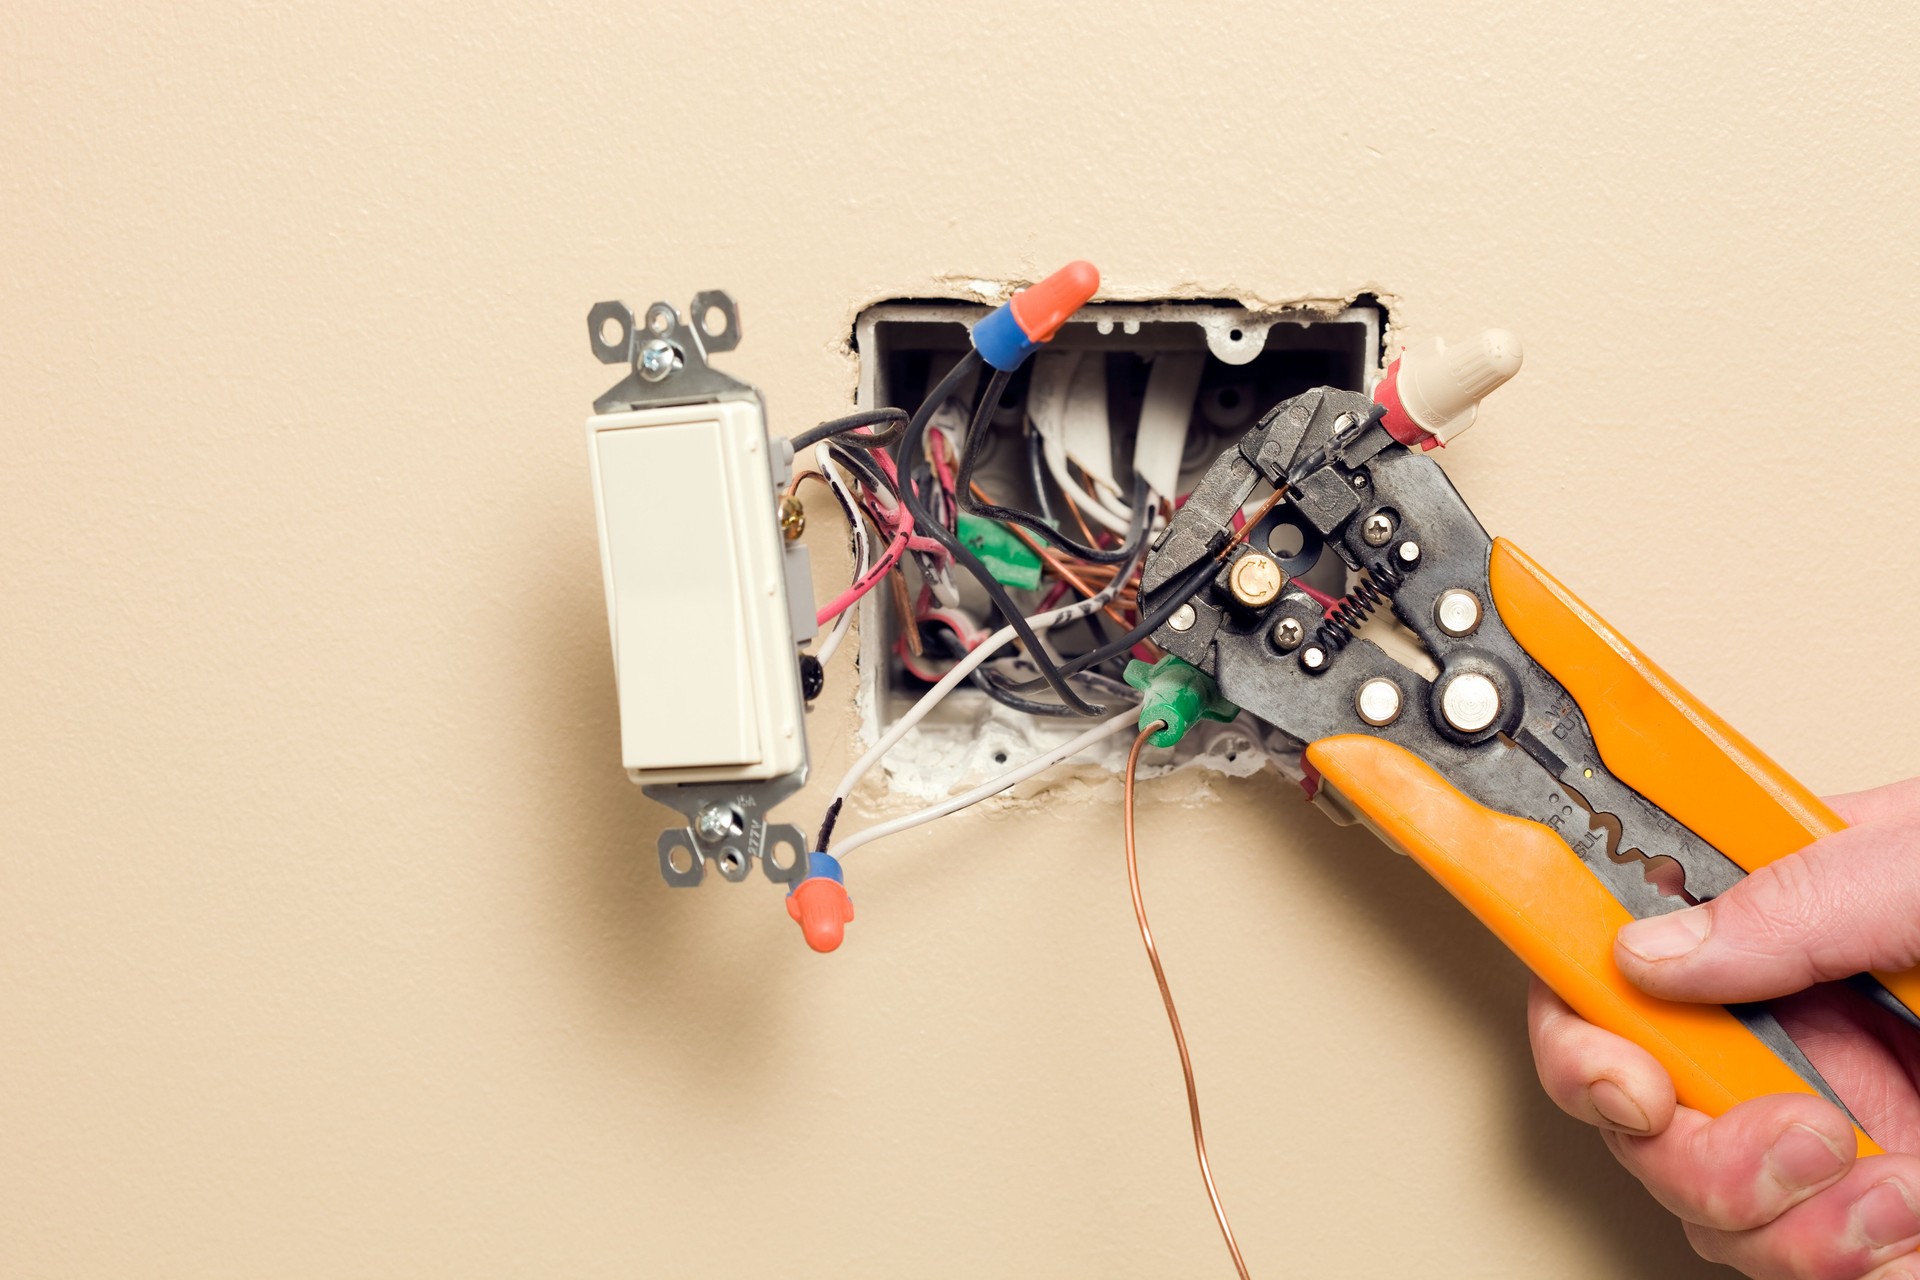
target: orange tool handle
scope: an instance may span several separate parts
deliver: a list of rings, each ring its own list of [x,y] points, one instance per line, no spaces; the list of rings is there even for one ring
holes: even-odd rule
[[[1490,583],[1494,606],[1518,643],[1570,693],[1588,721],[1606,769],[1750,873],[1846,825],[1828,806],[1669,677],[1562,585],[1506,540],[1496,539],[1490,555]],[[1920,971],[1873,975],[1910,1008],[1920,1013]]]
[[[1386,842],[1414,859],[1583,1017],[1645,1047],[1671,1075],[1681,1103],[1715,1116],[1747,1098],[1773,1093],[1815,1092],[1722,1006],[1681,1004],[1652,998],[1629,983],[1612,962],[1613,936],[1631,917],[1561,838],[1541,823],[1496,812],[1469,798],[1401,746],[1362,734],[1323,739],[1307,748],[1307,759],[1334,794]],[[1880,1153],[1870,1138],[1856,1130],[1861,1155]]]

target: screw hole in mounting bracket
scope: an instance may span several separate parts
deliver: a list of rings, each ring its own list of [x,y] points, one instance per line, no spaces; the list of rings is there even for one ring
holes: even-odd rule
[[[589,311],[588,322],[590,342],[594,355],[603,363],[615,364],[629,362],[633,338],[633,315],[626,305],[618,301],[603,301],[594,305]]]
[[[770,834],[763,860],[765,868],[770,878],[778,879],[780,875],[791,875],[799,865],[804,852],[799,841],[787,830],[776,829]]]
[[[706,290],[695,295],[684,317],[671,305],[661,300],[646,308],[641,321],[620,301],[599,302],[589,311],[589,338],[594,355],[604,363],[628,363],[631,367],[630,375],[595,401],[596,412],[606,413],[653,404],[751,396],[752,389],[707,364],[710,355],[736,349],[742,333],[735,301],[722,290]]]
[[[720,290],[708,290],[695,294],[690,308],[693,325],[697,328],[702,347],[707,354],[725,353],[736,348],[740,340],[740,327],[737,309],[730,295]]]

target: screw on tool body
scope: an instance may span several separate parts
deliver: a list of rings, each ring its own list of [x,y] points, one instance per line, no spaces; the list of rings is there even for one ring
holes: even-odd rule
[[[1389,725],[1399,717],[1402,704],[1401,692],[1393,681],[1382,677],[1376,677],[1363,683],[1357,692],[1355,701],[1358,714],[1366,723],[1378,727]]]
[[[1437,623],[1446,634],[1457,638],[1469,635],[1478,627],[1480,620],[1480,605],[1476,596],[1470,591],[1459,588],[1452,588],[1442,593],[1435,604],[1435,615]]]
[[[1449,725],[1459,732],[1468,734],[1481,732],[1493,724],[1500,714],[1501,702],[1498,690],[1491,679],[1484,674],[1469,671],[1459,674],[1449,681],[1441,694],[1441,710]]]
[[[1229,574],[1229,587],[1236,600],[1249,607],[1262,607],[1277,599],[1286,581],[1286,575],[1274,560],[1256,552],[1245,555],[1235,562]]]

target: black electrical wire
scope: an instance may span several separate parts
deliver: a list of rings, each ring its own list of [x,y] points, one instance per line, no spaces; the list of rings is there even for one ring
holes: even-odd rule
[[[969,674],[969,682],[995,701],[1021,713],[1039,716],[1065,717],[1076,714],[1061,703],[1028,699],[1016,692],[1014,683],[988,665],[982,665]],[[948,629],[933,634],[932,638],[955,660],[963,659],[968,651],[964,642],[951,629],[951,625],[941,618],[927,620]],[[1137,698],[1137,694],[1124,682],[1094,671],[1079,672],[1076,679],[1107,686],[1103,692],[1124,698]]]
[[[886,495],[897,503],[899,499],[898,487],[871,459],[867,453],[843,448],[837,443],[829,443],[827,447],[835,462],[855,475],[870,496]],[[908,552],[922,567],[922,577],[930,581],[938,576],[940,570],[930,566],[931,561],[926,552],[915,549]],[[869,521],[879,528],[879,520],[872,510],[868,510]],[[880,538],[883,545],[891,538],[891,534],[883,533]]]
[[[839,815],[844,803],[843,799],[834,799],[828,807],[816,835],[814,846],[816,850],[824,852],[827,848]]]
[[[1047,489],[1047,478],[1044,465],[1044,440],[1037,430],[1027,429],[1026,434],[1027,458],[1031,483],[1041,519],[1050,524],[1056,518]]]
[[[1068,708],[1058,703],[1029,699],[1018,693],[1014,682],[999,674],[982,667],[974,673],[977,685],[996,701],[1012,709],[1036,716],[1064,717],[1075,714]],[[1075,679],[1107,684],[1109,688],[1107,692],[1136,700],[1139,696],[1123,682],[1089,670],[1076,675]]]
[[[1100,614],[1098,610],[1087,613],[1081,621],[1091,635],[1094,647],[1099,647],[1108,643],[1109,639],[1104,626],[1100,620]]]
[[[991,414],[1011,375],[1005,371],[996,371],[968,426],[962,446],[955,485],[956,497],[962,510],[972,514],[1019,525],[1067,553],[1087,562],[1106,565],[1125,563],[1132,557],[1131,544],[1109,551],[1085,545],[1065,534],[1039,517],[1027,512],[982,501],[973,495],[971,482],[991,421]],[[1150,498],[1145,481],[1135,474],[1135,506],[1145,508]]]
[[[1062,703],[1029,699],[1014,691],[1009,682],[983,665],[970,672],[969,682],[993,700],[1019,713],[1036,716],[1069,717],[1079,714]],[[949,629],[937,633],[936,639],[949,657],[957,660],[965,657],[968,650],[964,642]]]
[[[870,492],[887,494],[897,498],[898,494],[897,486],[887,478],[885,474],[864,452],[845,448],[837,441],[828,445],[832,458],[845,469],[855,473]]]
[[[901,498],[914,520],[915,533],[923,533],[945,546],[953,560],[976,578],[996,608],[1006,617],[1045,680],[1076,715],[1100,716],[1106,708],[1088,702],[1070,685],[1004,588],[974,553],[953,532],[935,520],[911,483],[903,487]],[[923,455],[925,432],[934,413],[982,363],[978,352],[970,349],[937,385],[913,415],[898,446],[898,464],[910,470]]]
[[[836,439],[841,443],[868,450],[885,447],[899,439],[909,419],[905,411],[897,408],[884,408],[860,412],[823,422],[792,438],[792,446],[796,453],[828,439]],[[860,429],[884,425],[889,429],[869,435]]]
[[[905,478],[913,491],[917,494],[930,495],[924,499],[935,522],[944,528],[952,529],[953,523],[949,516],[944,488],[938,484],[935,471],[931,462],[924,462],[914,468]]]
[[[1187,574],[1172,583],[1165,599],[1146,615],[1136,627],[1108,644],[1059,665],[1057,669],[1062,675],[1070,677],[1129,653],[1134,645],[1147,638],[1211,581],[1221,566],[1217,558],[1210,554],[1188,570]],[[1039,679],[1015,683],[1012,688],[1021,692],[1029,692],[1041,686]]]
[[[1134,645],[1147,638],[1167,622],[1179,608],[1206,586],[1220,569],[1220,562],[1210,554],[1173,583],[1166,598],[1145,615],[1136,627],[1112,642],[1061,665],[1062,674],[1071,675],[1129,653]]]

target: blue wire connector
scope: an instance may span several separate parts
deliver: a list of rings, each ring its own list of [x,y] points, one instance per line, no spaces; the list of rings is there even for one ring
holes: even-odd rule
[[[983,360],[995,369],[1011,372],[1019,368],[1038,347],[1052,339],[1059,327],[1097,293],[1101,279],[1097,268],[1087,261],[1074,261],[1029,288],[1015,293],[1010,300],[975,324],[971,332],[972,344]]]

